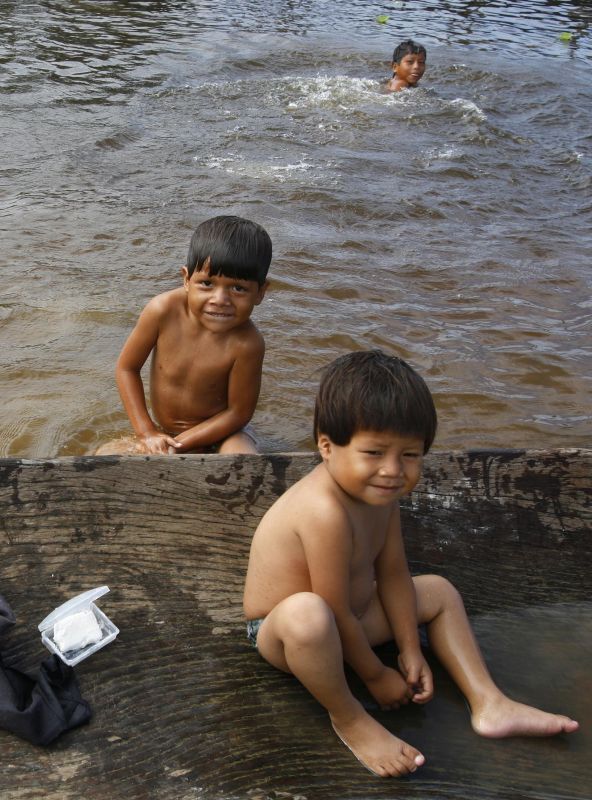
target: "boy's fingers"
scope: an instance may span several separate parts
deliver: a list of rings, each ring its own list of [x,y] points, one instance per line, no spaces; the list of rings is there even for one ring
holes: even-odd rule
[[[433,684],[431,680],[424,679],[423,683],[417,687],[417,690],[414,696],[414,700],[417,702],[424,702],[430,699],[433,695]]]
[[[433,689],[425,687],[422,691],[418,691],[414,696],[413,701],[421,703],[426,702],[433,697]]]
[[[411,669],[406,673],[405,678],[407,684],[411,687],[415,687],[419,682],[420,678],[418,669]]]

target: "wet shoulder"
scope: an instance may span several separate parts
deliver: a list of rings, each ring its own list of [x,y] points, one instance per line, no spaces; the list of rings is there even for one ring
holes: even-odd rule
[[[244,353],[259,353],[263,355],[265,348],[265,341],[263,336],[252,320],[247,320],[246,322],[229,332],[228,339],[237,350]]]
[[[144,311],[150,313],[154,314],[160,317],[174,313],[180,313],[186,307],[186,294],[183,288],[181,287],[156,295],[146,305]]]

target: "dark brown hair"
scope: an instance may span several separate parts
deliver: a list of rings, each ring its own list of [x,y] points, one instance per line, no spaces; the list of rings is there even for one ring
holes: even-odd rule
[[[272,256],[272,245],[270,237],[262,226],[249,220],[235,216],[218,216],[207,220],[198,226],[191,239],[186,264],[189,276],[197,269],[201,268],[209,258],[209,275],[220,275],[241,280],[255,280],[260,287],[265,282]]]
[[[380,350],[352,352],[338,358],[326,367],[323,373],[316,400],[314,416],[314,435],[317,442],[320,434],[326,434],[333,443],[339,446],[346,446],[356,432],[364,430],[381,432],[387,430],[406,436],[416,436],[424,441],[424,454],[428,452],[435,437],[437,426],[437,415],[431,394],[422,377],[404,360],[387,354]]]
[[[404,56],[410,54],[423,54],[425,59],[427,57],[426,50],[424,46],[413,41],[410,39],[400,43],[394,50],[392,61],[395,63],[399,63]]]

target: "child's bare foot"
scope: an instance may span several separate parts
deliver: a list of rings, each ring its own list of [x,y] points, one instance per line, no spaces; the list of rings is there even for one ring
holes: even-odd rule
[[[339,719],[339,724],[332,718],[333,729],[337,735],[356,757],[370,772],[379,777],[399,777],[414,771],[425,762],[424,756],[416,749],[394,736],[368,714],[360,706],[360,713],[353,718],[346,721]]]
[[[515,736],[552,736],[563,732],[568,733],[576,731],[579,727],[579,723],[563,715],[548,713],[536,708],[512,700],[501,694],[493,699],[484,701],[472,715],[471,720],[473,729],[482,736],[490,738],[499,738]]]

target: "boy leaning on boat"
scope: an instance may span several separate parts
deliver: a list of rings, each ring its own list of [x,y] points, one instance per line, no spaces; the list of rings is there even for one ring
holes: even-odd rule
[[[277,668],[293,674],[326,709],[335,733],[369,771],[381,777],[400,776],[413,772],[426,761],[422,752],[396,737],[371,717],[349,690],[344,671],[344,660],[351,666],[383,709],[395,709],[406,702],[425,703],[433,696],[433,676],[420,648],[418,624],[426,624],[430,645],[468,701],[474,732],[486,737],[543,736],[578,730],[578,722],[561,715],[547,713],[507,698],[493,682],[474,637],[460,595],[448,581],[437,575],[410,576],[401,533],[399,499],[412,491],[420,478],[423,459],[434,439],[437,422],[432,396],[422,378],[406,362],[379,351],[349,353],[328,366],[321,382],[315,407],[314,434],[322,461],[310,473],[286,491],[264,515],[252,541],[244,597],[248,637],[264,659]],[[387,665],[374,653],[373,646],[394,639],[398,649],[397,664]]]
[[[272,255],[272,243],[266,231],[258,224],[236,216],[220,216],[207,220],[197,227],[191,240],[186,265],[182,267],[183,285],[155,297],[148,302],[122,349],[116,367],[117,386],[136,436],[110,441],[96,451],[96,455],[216,452],[229,454],[258,452],[254,435],[248,426],[258,400],[265,347],[263,337],[250,319],[253,308],[262,301],[268,285],[267,275]],[[150,383],[151,416],[148,411],[141,374],[142,367],[151,354]]]

